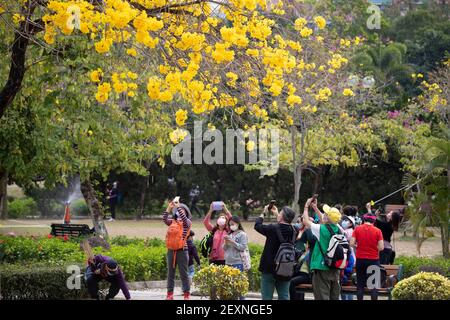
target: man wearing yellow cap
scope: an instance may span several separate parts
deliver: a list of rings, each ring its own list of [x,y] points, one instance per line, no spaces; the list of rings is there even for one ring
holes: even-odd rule
[[[339,269],[330,269],[325,263],[322,251],[326,253],[332,234],[329,229],[331,229],[335,234],[343,232],[338,225],[338,223],[341,219],[341,214],[337,208],[333,208],[326,205],[323,206],[323,224],[317,224],[310,221],[308,212],[310,206],[316,211],[318,211],[317,204],[317,199],[311,198],[307,200],[304,208],[303,217],[303,223],[306,228],[310,228],[313,234],[317,238],[317,242],[314,247],[311,258],[310,267],[312,274],[312,279],[313,291],[315,300],[339,300],[340,292],[340,286],[339,281],[340,273]]]

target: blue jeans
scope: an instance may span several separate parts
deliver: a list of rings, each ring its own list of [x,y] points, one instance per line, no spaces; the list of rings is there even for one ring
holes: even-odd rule
[[[192,265],[188,266],[188,276],[191,280],[194,276],[195,272],[195,267],[193,263]]]
[[[244,269],[243,264],[233,264],[235,265],[230,265],[233,267],[241,271],[242,272],[244,272]]]

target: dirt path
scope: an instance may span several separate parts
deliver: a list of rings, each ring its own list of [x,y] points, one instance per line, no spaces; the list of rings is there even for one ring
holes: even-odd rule
[[[158,237],[156,238],[165,239],[166,227],[161,221],[155,220],[145,220],[141,221],[127,220],[121,220],[112,222],[105,221],[110,236],[124,235],[128,237],[149,238]],[[51,223],[61,223],[61,220],[7,220],[0,222],[0,234],[5,234],[12,232],[18,235],[48,235]],[[415,241],[411,239],[405,240],[400,238],[400,234],[396,233],[395,236],[394,244],[397,255],[418,256]],[[421,251],[421,256],[437,256],[442,254],[440,238],[435,237],[424,242]],[[244,228],[248,235],[251,243],[264,244],[265,238],[254,230],[252,222],[244,222]],[[192,229],[196,234],[196,239],[200,240],[207,232],[201,221],[194,221]],[[72,223],[88,224],[92,224],[90,219],[82,219],[78,220],[73,220]]]

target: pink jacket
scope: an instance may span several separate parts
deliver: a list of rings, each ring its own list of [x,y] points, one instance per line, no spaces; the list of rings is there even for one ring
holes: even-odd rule
[[[225,229],[221,231],[218,228],[215,233],[214,232],[212,247],[209,259],[213,261],[221,260],[225,260],[224,255],[224,248],[223,250],[224,238],[227,234],[228,236],[229,230],[227,226]],[[207,215],[203,221],[204,225],[209,232],[211,232],[212,231],[214,227],[211,223],[211,221],[210,216]],[[231,214],[227,214],[227,219],[231,219]]]

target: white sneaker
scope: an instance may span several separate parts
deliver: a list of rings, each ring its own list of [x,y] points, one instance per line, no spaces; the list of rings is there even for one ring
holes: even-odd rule
[[[116,221],[114,220],[116,219],[111,218],[107,221],[112,222]]]

